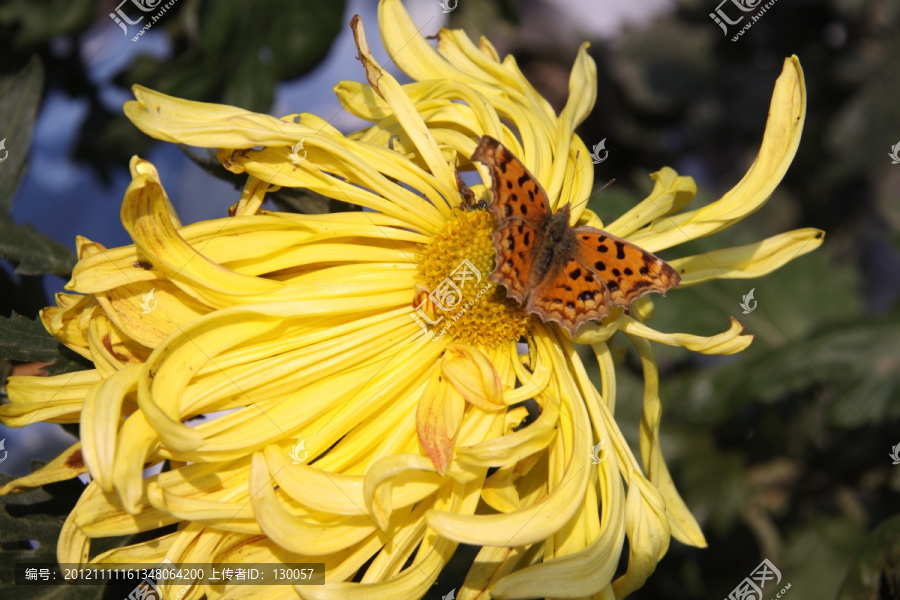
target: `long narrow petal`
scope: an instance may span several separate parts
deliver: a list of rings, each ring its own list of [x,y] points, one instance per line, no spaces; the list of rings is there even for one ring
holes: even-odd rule
[[[776,82],[770,106],[768,119],[761,147],[756,159],[740,182],[719,200],[697,210],[672,216],[664,216],[657,219],[647,227],[634,233],[628,240],[650,251],[655,252],[694,239],[718,232],[761,208],[782,179],[792,160],[799,144],[806,113],[806,91],[802,70],[796,55],[785,60],[783,71]]]
[[[824,231],[812,228],[804,228],[776,235],[756,243],[714,251],[698,255],[673,260],[669,262],[682,276],[679,288],[688,287],[716,279],[739,279],[760,277],[769,273],[798,257],[816,249],[824,242]]]
[[[676,488],[663,458],[659,435],[661,416],[661,403],[658,391],[658,371],[649,341],[630,334],[629,338],[639,352],[644,373],[644,388],[643,409],[639,436],[642,460],[648,477],[662,495],[665,502],[665,512],[669,519],[672,536],[683,543],[697,547],[706,547],[706,541],[698,523],[685,504]]]
[[[730,321],[730,326],[728,330],[714,336],[706,337],[680,333],[672,334],[661,333],[625,315],[621,321],[621,330],[627,334],[638,336],[645,339],[672,346],[680,346],[695,352],[713,355],[727,355],[739,352],[749,346],[753,339],[753,335],[743,335],[743,325],[733,318]]]

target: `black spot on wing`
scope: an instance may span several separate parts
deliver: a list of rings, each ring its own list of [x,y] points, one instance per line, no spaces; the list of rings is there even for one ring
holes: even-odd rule
[[[617,249],[617,259],[624,259],[625,257],[624,246],[625,246],[623,242],[618,241],[614,242],[614,243]]]

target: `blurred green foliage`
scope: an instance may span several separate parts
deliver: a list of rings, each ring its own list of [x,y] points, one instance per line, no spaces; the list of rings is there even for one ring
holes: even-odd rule
[[[178,0],[153,27],[165,28],[171,53],[164,59],[141,53],[115,77],[115,84],[125,88],[137,83],[168,94],[194,100],[229,104],[264,113],[272,104],[277,83],[305,75],[322,60],[343,26],[344,0],[325,2],[281,2],[274,0],[248,2],[199,0]],[[97,86],[88,75],[86,64],[93,56],[77,51],[59,51],[63,48],[80,49],[90,27],[108,27],[118,35],[119,28],[107,15],[117,9],[117,1],[71,0],[35,3],[25,0],[13,0],[0,7],[0,49],[5,59],[0,65],[0,75],[17,70],[34,55],[39,56],[47,68],[49,82],[73,96],[87,99],[90,107],[73,158],[91,164],[101,178],[107,179],[112,165],[124,166],[132,155],[140,154],[152,141],[124,118],[120,110],[110,111],[100,100]],[[122,9],[134,19],[140,14],[127,1]],[[132,37],[139,27],[130,27],[127,36]]]

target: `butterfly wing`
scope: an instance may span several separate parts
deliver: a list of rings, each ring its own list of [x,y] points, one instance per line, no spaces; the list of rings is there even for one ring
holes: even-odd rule
[[[598,320],[609,314],[610,295],[602,279],[573,256],[563,264],[546,275],[530,295],[526,309],[530,313],[535,313],[545,321],[555,321],[568,330],[573,337],[581,324],[589,320]]]
[[[633,301],[647,293],[656,292],[664,295],[668,290],[678,285],[681,279],[676,270],[663,260],[633,244],[596,228],[581,226],[573,229],[577,244],[574,258],[580,263],[602,279],[609,292],[611,305],[629,308]]]
[[[492,202],[490,208],[495,217],[497,225],[493,232],[493,245],[497,253],[496,266],[489,279],[506,287],[508,295],[523,304],[530,291],[529,282],[537,256],[543,244],[546,223],[550,216],[549,202],[546,193],[537,180],[517,158],[497,140],[489,136],[483,136],[471,159],[487,166],[491,173]]]

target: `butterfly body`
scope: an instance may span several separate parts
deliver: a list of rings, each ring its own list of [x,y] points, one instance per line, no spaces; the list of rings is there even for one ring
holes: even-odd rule
[[[568,204],[560,210],[545,218],[543,222],[538,223],[537,231],[543,231],[544,235],[537,253],[534,265],[528,282],[532,288],[552,271],[557,261],[555,257],[569,255],[576,242],[574,233],[568,223],[570,211]]]
[[[568,204],[551,213],[549,199],[538,181],[511,152],[490,136],[483,136],[471,160],[485,164],[491,171],[492,200],[490,208],[498,222],[493,234],[493,244],[497,253],[496,266],[489,279],[504,286],[508,295],[525,307],[528,313],[559,323],[573,335],[581,324],[589,320],[599,320],[608,314],[611,306],[629,307],[635,299],[650,291],[664,293],[680,281],[678,273],[662,260],[625,240],[593,227],[570,225],[571,209]]]

